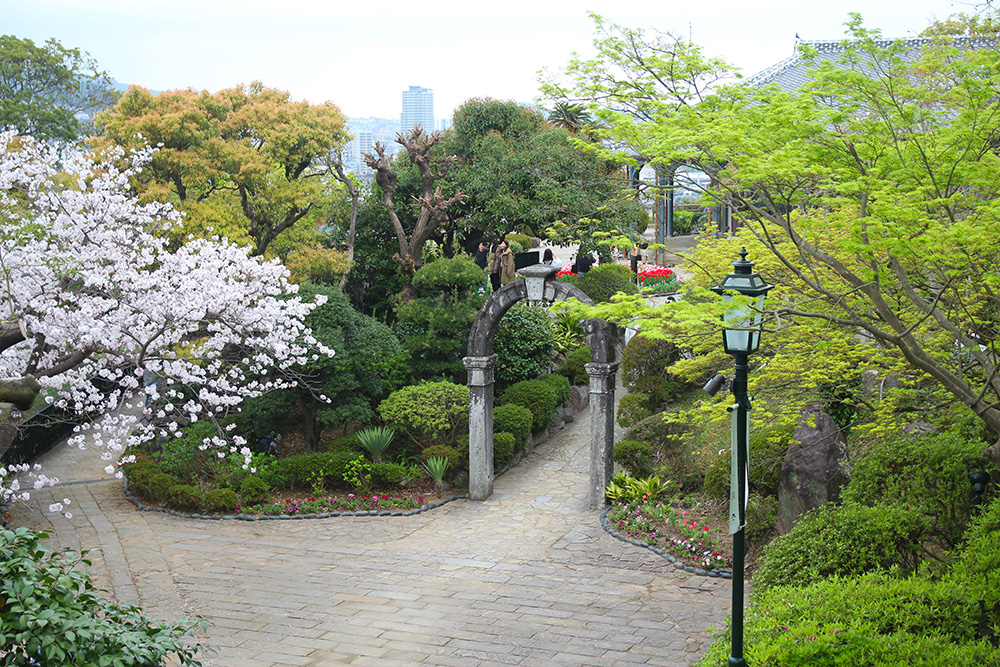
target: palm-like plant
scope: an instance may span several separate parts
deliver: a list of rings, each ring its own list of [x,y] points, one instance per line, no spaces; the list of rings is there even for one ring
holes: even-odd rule
[[[395,434],[393,430],[386,427],[373,427],[357,433],[357,442],[371,455],[373,463],[379,463],[384,452],[392,442]]]
[[[583,105],[566,102],[557,102],[554,107],[548,118],[549,122],[554,125],[562,128],[574,134],[591,123],[592,117]]]
[[[443,482],[449,463],[448,457],[430,457],[423,463],[424,467],[434,480],[437,493],[443,492]]]

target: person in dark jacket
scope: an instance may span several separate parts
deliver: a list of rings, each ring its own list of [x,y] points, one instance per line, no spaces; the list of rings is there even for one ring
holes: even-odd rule
[[[489,252],[485,243],[480,241],[475,258],[475,262],[480,268],[485,269],[487,265]]]

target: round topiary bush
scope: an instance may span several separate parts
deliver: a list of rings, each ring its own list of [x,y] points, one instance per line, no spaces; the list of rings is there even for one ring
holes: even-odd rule
[[[572,351],[567,357],[559,366],[557,373],[566,377],[571,385],[585,385],[589,383],[589,376],[584,366],[591,361],[591,353],[589,347],[585,345]]]
[[[515,447],[518,449],[524,446],[531,434],[533,419],[533,414],[529,409],[512,403],[498,406],[494,410],[493,429],[494,433],[503,432],[512,434],[515,438]]]
[[[644,393],[630,393],[620,398],[617,414],[617,422],[621,427],[628,428],[632,427],[653,414],[653,409],[649,396]]]
[[[383,420],[398,430],[407,434],[421,449],[436,444],[453,444],[459,432],[468,422],[469,402],[469,391],[467,386],[455,384],[447,381],[441,381],[408,386],[394,392],[379,405],[379,412]]]
[[[239,490],[239,494],[243,505],[248,506],[259,504],[268,500],[271,494],[271,488],[260,478],[255,476],[251,476],[244,479],[241,484]]]
[[[397,486],[407,477],[408,467],[399,464],[383,462],[372,464],[371,476],[373,485],[377,488],[387,488]]]
[[[871,508],[854,503],[828,504],[813,510],[800,519],[789,533],[774,540],[767,545],[752,582],[757,592],[779,585],[806,585],[819,579],[839,575],[853,575],[899,567],[905,572],[914,572],[922,559],[921,542],[926,531],[926,523],[919,512],[894,503]]]
[[[151,476],[145,486],[144,493],[146,498],[155,503],[161,503],[169,500],[169,491],[172,487],[181,483],[176,476],[165,473],[158,473]]]
[[[557,373],[551,373],[540,378],[551,385],[556,392],[556,397],[557,405],[564,406],[568,404],[571,394],[571,386],[569,380],[564,376]]]
[[[594,267],[579,279],[577,286],[589,296],[595,303],[608,302],[616,293],[635,294],[639,291],[635,281],[635,276],[627,266],[609,263]]]
[[[497,381],[502,384],[510,384],[524,380],[534,379],[548,372],[555,352],[555,331],[547,310],[536,306],[519,304],[508,311],[499,322],[494,339],[494,351],[498,357],[495,373]]]
[[[239,502],[236,492],[228,488],[217,489],[206,492],[203,499],[203,508],[207,513],[224,514],[232,512],[237,506]]]
[[[503,392],[500,401],[501,405],[512,404],[519,405],[530,410],[533,416],[532,425],[532,431],[539,431],[547,427],[556,406],[556,391],[547,383],[540,380],[530,380],[516,383]]]
[[[989,470],[992,465],[982,454],[983,442],[952,432],[915,437],[893,438],[871,443],[863,453],[852,461],[851,480],[843,495],[844,499],[872,506],[888,501],[901,501],[919,510],[928,520],[932,535],[943,547],[953,547],[961,542],[969,519],[972,498],[967,475],[969,470],[978,469]]]
[[[167,500],[170,507],[186,512],[199,512],[203,503],[203,498],[202,494],[198,488],[191,485],[175,485],[168,490],[167,495]]]
[[[638,479],[644,479],[653,474],[652,456],[653,450],[649,443],[630,440],[623,440],[614,444],[613,460],[618,464],[625,468],[631,477]]]
[[[494,433],[493,451],[494,455],[494,468],[501,468],[509,462],[515,450],[515,440],[512,434],[504,432]]]

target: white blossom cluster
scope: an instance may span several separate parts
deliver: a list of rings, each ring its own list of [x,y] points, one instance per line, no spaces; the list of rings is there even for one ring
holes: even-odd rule
[[[167,204],[141,202],[129,191],[129,181],[149,159],[152,150],[96,156],[82,153],[60,161],[54,149],[8,131],[0,135],[0,323],[18,323],[25,340],[0,351],[0,378],[33,377],[55,394],[49,400],[71,411],[106,414],[96,422],[81,427],[72,441],[81,446],[88,440],[101,448],[110,474],[126,447],[154,437],[173,435],[186,422],[212,418],[246,399],[289,383],[274,379],[277,371],[334,352],[317,343],[302,320],[317,305],[292,295],[298,290],[279,261],[263,261],[223,238],[190,239],[175,251],[157,230],[176,223],[180,215]],[[250,455],[243,442],[221,432],[204,445]],[[148,394],[144,418],[116,412],[126,400]],[[25,496],[0,475],[4,499]],[[156,377],[156,385],[144,386],[144,370]]]

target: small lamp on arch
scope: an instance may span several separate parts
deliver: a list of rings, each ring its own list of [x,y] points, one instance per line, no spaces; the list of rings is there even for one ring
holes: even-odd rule
[[[726,293],[734,291],[753,300],[752,305],[744,308],[736,308],[724,316],[725,328],[722,333],[725,352],[731,355],[750,355],[759,348],[765,296],[775,286],[766,283],[759,274],[752,271],[754,263],[746,259],[747,252],[744,246],[740,253],[740,259],[733,263],[734,271],[728,274],[719,286],[711,289],[722,296],[724,301],[731,297]]]

